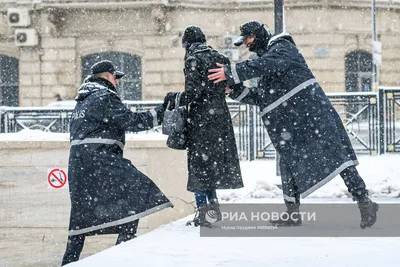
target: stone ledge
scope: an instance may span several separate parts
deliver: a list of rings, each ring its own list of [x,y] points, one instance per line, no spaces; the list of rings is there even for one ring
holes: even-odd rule
[[[17,140],[3,140],[0,133],[0,149],[51,149],[70,148],[70,143],[66,134],[64,138],[64,136],[59,136],[59,140],[40,140],[41,138],[32,137],[31,140],[18,140],[18,137],[22,139],[25,137],[16,135],[15,138]],[[147,135],[143,134],[144,135],[127,135],[125,149],[138,148],[167,148],[166,144],[167,136],[160,134],[151,134]]]

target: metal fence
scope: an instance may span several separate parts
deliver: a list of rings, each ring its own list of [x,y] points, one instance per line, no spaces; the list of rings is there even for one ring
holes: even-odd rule
[[[373,155],[400,151],[400,88],[390,87],[381,87],[378,92],[358,93],[335,93],[327,94],[330,100],[341,117],[346,130],[357,154],[366,154]],[[276,158],[276,153],[260,117],[258,108],[229,100],[228,105],[231,114],[240,160],[253,160],[257,158]],[[65,133],[69,132],[69,120],[74,107],[48,107],[32,108],[0,107],[0,133],[11,133],[20,131],[24,129],[37,129],[50,132],[60,132]],[[126,106],[133,111],[140,111],[152,108],[162,103],[161,101],[123,101]],[[156,127],[155,132],[160,131]]]
[[[28,108],[6,107],[1,107],[0,112],[1,119],[0,120],[0,133],[13,133],[18,132],[24,129],[30,129],[41,130],[47,132],[69,132],[69,121],[73,110],[72,108],[48,107],[32,107]]]
[[[330,100],[342,119],[345,128],[349,136],[353,146],[357,154],[365,154],[376,155],[378,151],[379,145],[378,134],[379,130],[378,123],[378,112],[377,93],[340,93],[338,94],[327,94]],[[272,158],[276,157],[276,152],[272,143],[268,136],[257,108],[252,114],[255,118],[254,126],[255,130],[254,140],[250,140],[250,144],[254,144],[255,148],[255,153],[254,158]]]
[[[352,143],[354,150],[359,154],[364,154],[377,155],[379,146],[378,135],[379,131],[378,122],[378,110],[377,93],[343,93],[341,94],[329,94],[329,98],[335,108],[338,112],[341,118]]]
[[[379,125],[380,133],[379,137],[380,143],[380,153],[395,152],[400,152],[400,88],[396,87],[381,87],[378,92],[379,96],[379,120],[380,124]]]

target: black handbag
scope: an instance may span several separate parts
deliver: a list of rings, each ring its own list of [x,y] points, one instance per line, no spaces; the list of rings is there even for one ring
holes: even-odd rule
[[[178,150],[186,150],[187,146],[187,133],[184,131],[180,133],[174,132],[169,135],[167,139],[167,146],[170,148]]]
[[[168,103],[167,107],[164,113],[164,116],[162,129],[162,133],[168,135],[167,146],[171,148],[181,150],[185,150],[187,146],[187,133],[186,129],[187,117],[187,106],[180,106],[180,99],[182,93],[178,93],[176,96],[174,109],[170,110],[169,107],[170,103]]]

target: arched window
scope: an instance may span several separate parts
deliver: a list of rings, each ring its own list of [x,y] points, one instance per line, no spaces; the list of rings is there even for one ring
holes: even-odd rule
[[[348,53],[345,57],[345,84],[347,92],[368,92],[372,90],[372,73],[373,69],[372,54],[366,51],[359,50]]]
[[[141,59],[139,56],[126,53],[114,52],[106,52],[104,53],[96,53],[88,55],[82,58],[82,82],[85,77],[90,74],[90,67],[95,63],[101,60],[110,60],[115,65],[117,69],[124,72],[125,76],[119,81],[117,90],[120,97],[124,100],[142,100],[142,78]]]
[[[0,106],[19,106],[19,64],[18,59],[4,55],[0,55]]]

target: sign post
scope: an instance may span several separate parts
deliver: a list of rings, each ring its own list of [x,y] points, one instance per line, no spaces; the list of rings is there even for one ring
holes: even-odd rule
[[[376,0],[372,0],[372,8],[371,6],[372,14],[372,42],[373,64],[373,71],[372,75],[373,85],[372,87],[374,92],[378,92],[379,80],[379,67],[381,64],[382,60],[381,43],[377,40],[376,21]]]
[[[284,14],[284,0],[274,0],[274,15],[275,21],[274,30],[274,34],[278,34],[283,32],[285,31]],[[276,152],[276,175],[279,176],[281,175],[279,165],[280,157],[278,152]]]

